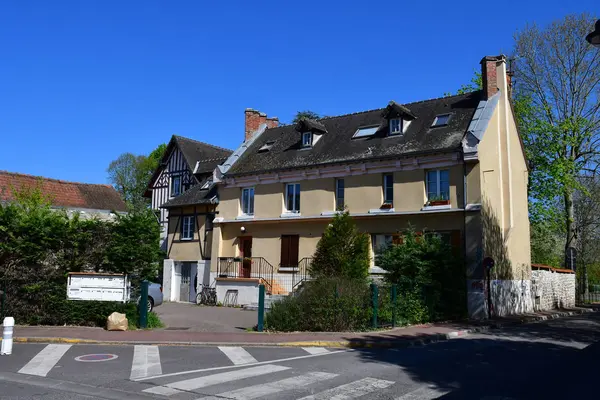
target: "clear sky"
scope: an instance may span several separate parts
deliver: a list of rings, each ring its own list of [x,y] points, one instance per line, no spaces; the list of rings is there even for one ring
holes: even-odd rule
[[[297,110],[310,109],[327,116],[383,107],[391,100],[403,103],[437,97],[469,81],[482,56],[511,52],[513,33],[528,22],[543,24],[572,12],[600,12],[599,0],[443,1],[263,1],[43,0],[7,0],[0,2],[0,169],[81,182],[107,183],[106,170],[109,162],[125,151],[143,155],[176,134],[233,149],[243,140],[244,108],[252,107],[288,123]]]

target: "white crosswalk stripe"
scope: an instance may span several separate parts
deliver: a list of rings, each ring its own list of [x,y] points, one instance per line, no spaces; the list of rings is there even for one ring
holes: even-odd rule
[[[251,386],[227,392],[221,393],[215,396],[205,397],[199,400],[218,400],[223,398],[241,400],[251,400],[288,390],[298,389],[324,380],[336,378],[338,375],[336,374],[321,372],[314,372],[304,375],[288,378],[278,381]]]
[[[325,348],[321,347],[303,347],[302,349],[310,354],[314,355],[317,354],[322,354],[327,353],[330,351]]]
[[[405,394],[395,400],[429,400],[436,399],[449,393],[450,393],[450,390],[446,390],[440,389],[430,386],[424,386]]]
[[[45,377],[64,355],[72,345],[60,344],[49,344],[33,358],[23,367],[17,372],[22,374],[35,375]]]
[[[265,375],[290,369],[290,367],[279,366],[275,365],[262,365],[259,366],[210,375],[179,381],[162,386],[146,389],[142,392],[158,394],[163,394],[164,388],[171,389],[176,389],[177,391],[171,394],[179,393],[178,391],[191,391],[210,386],[257,376]]]
[[[218,348],[232,361],[234,365],[238,365],[254,363],[258,361],[250,354],[246,350],[241,347],[219,346]]]
[[[392,385],[394,382],[385,380],[381,380],[373,378],[365,378],[360,380],[333,388],[316,394],[304,397],[299,400],[338,400],[351,399],[366,395],[381,389],[384,389]]]
[[[162,368],[160,358],[159,347],[157,346],[136,345],[134,348],[134,352],[131,370],[130,379],[137,379],[145,377],[153,376],[162,374]]]

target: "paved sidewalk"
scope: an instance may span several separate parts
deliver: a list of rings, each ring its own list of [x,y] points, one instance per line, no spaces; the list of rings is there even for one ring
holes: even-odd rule
[[[253,346],[311,346],[334,347],[379,347],[390,348],[410,346],[445,340],[501,326],[532,322],[580,314],[595,311],[591,307],[570,309],[508,317],[479,322],[473,321],[431,324],[362,333],[346,333],[300,332],[296,333],[208,332],[153,330],[143,330],[120,332],[110,332],[100,328],[78,327],[62,327],[16,326],[14,336],[16,342],[130,344],[144,343],[186,345],[218,345],[223,344]]]

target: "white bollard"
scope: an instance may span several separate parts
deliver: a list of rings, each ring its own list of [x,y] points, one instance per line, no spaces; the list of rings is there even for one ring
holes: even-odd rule
[[[4,328],[3,331],[3,339],[1,343],[0,355],[11,355],[12,351],[13,337],[13,330],[15,321],[13,317],[5,317],[3,323]]]

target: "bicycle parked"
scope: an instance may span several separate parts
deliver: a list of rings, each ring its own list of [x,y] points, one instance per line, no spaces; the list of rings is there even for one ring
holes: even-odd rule
[[[203,285],[200,291],[196,297],[196,304],[199,304],[215,306],[217,302],[216,288],[212,288],[207,285]]]

